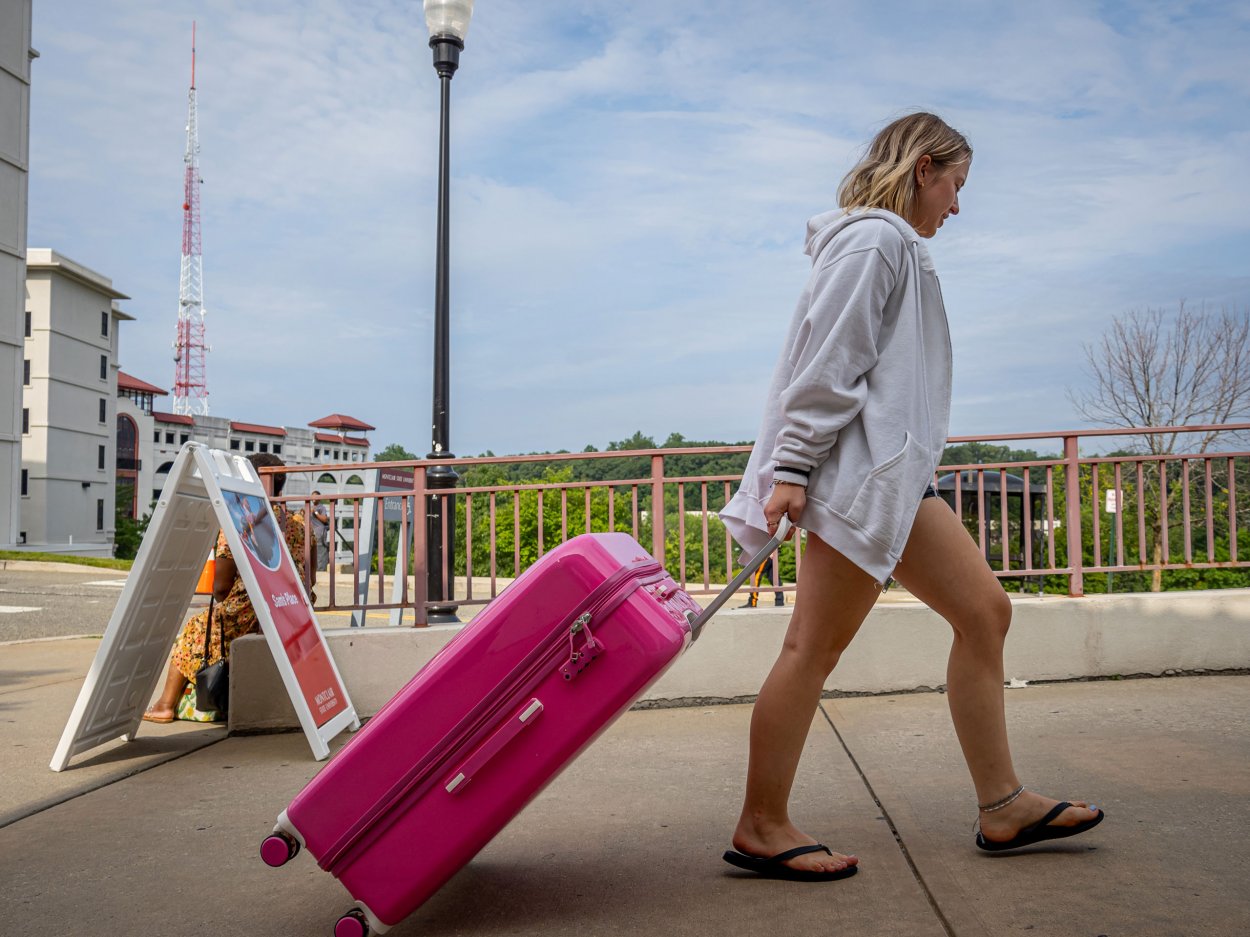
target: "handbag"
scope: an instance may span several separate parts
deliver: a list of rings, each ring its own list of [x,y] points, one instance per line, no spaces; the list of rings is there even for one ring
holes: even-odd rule
[[[228,711],[229,695],[229,663],[225,655],[224,630],[220,630],[221,657],[211,665],[207,664],[197,671],[195,678],[196,707],[201,711],[215,711],[221,713]],[[210,598],[203,657],[206,662],[209,656],[215,598]]]
[[[223,721],[221,714],[214,711],[204,711],[197,708],[197,701],[194,685],[188,684],[179,700],[176,710],[176,718],[181,721],[185,721],[201,723],[211,723]]]

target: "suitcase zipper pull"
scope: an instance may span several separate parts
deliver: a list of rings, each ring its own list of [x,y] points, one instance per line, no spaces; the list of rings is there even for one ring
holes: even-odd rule
[[[565,681],[570,681],[589,665],[603,650],[603,645],[594,638],[588,624],[592,619],[591,613],[587,612],[577,618],[569,628],[569,659],[560,669]],[[585,632],[585,641],[579,649],[576,644],[576,635]]]

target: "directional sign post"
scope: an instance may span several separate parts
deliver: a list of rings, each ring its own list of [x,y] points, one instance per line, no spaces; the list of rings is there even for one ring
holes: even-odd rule
[[[379,499],[368,497],[361,509],[363,535],[357,540],[358,560],[357,566],[356,601],[362,605],[367,601],[373,554],[376,547],[377,504],[379,500],[383,502],[382,521],[400,521],[406,511],[410,530],[413,521],[412,498],[397,494]],[[371,490],[375,492],[388,491],[413,491],[414,470],[401,468],[381,468],[374,471]],[[400,537],[395,558],[392,583],[392,603],[400,603],[403,593],[403,577],[407,576],[408,544],[405,537]],[[366,612],[364,608],[355,608],[352,613],[352,627],[365,626]],[[389,625],[398,626],[402,620],[403,608],[393,608],[389,618]]]

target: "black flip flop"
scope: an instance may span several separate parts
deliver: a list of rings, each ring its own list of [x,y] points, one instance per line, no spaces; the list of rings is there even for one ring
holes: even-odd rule
[[[985,851],[995,852],[1014,849],[1044,841],[1068,837],[1082,833],[1098,825],[1104,818],[1105,814],[1100,809],[1094,818],[1072,826],[1050,826],[1050,822],[1056,818],[1065,810],[1073,805],[1069,802],[1061,802],[1054,807],[1038,822],[1019,831],[1013,839],[1003,842],[988,840],[978,831],[975,842],[976,846]]]
[[[796,847],[768,858],[751,856],[732,850],[726,851],[723,855],[723,859],[730,864],[767,878],[805,882],[825,882],[847,878],[856,874],[858,865],[849,865],[844,869],[832,872],[819,872],[796,869],[783,864],[787,861],[801,855],[822,851],[832,856],[832,851],[823,844]]]

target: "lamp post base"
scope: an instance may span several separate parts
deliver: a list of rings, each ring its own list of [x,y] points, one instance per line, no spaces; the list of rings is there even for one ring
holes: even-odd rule
[[[438,604],[427,606],[427,621],[431,624],[455,624],[461,622],[456,613],[458,607],[454,602],[455,583],[456,519],[454,498],[435,493],[454,489],[459,477],[451,465],[429,467],[426,477],[428,495],[427,518],[427,594],[429,602]],[[444,540],[444,512],[446,512],[446,539]],[[449,570],[444,579],[445,556]],[[452,458],[448,453],[442,458]],[[433,454],[430,458],[440,457]]]

